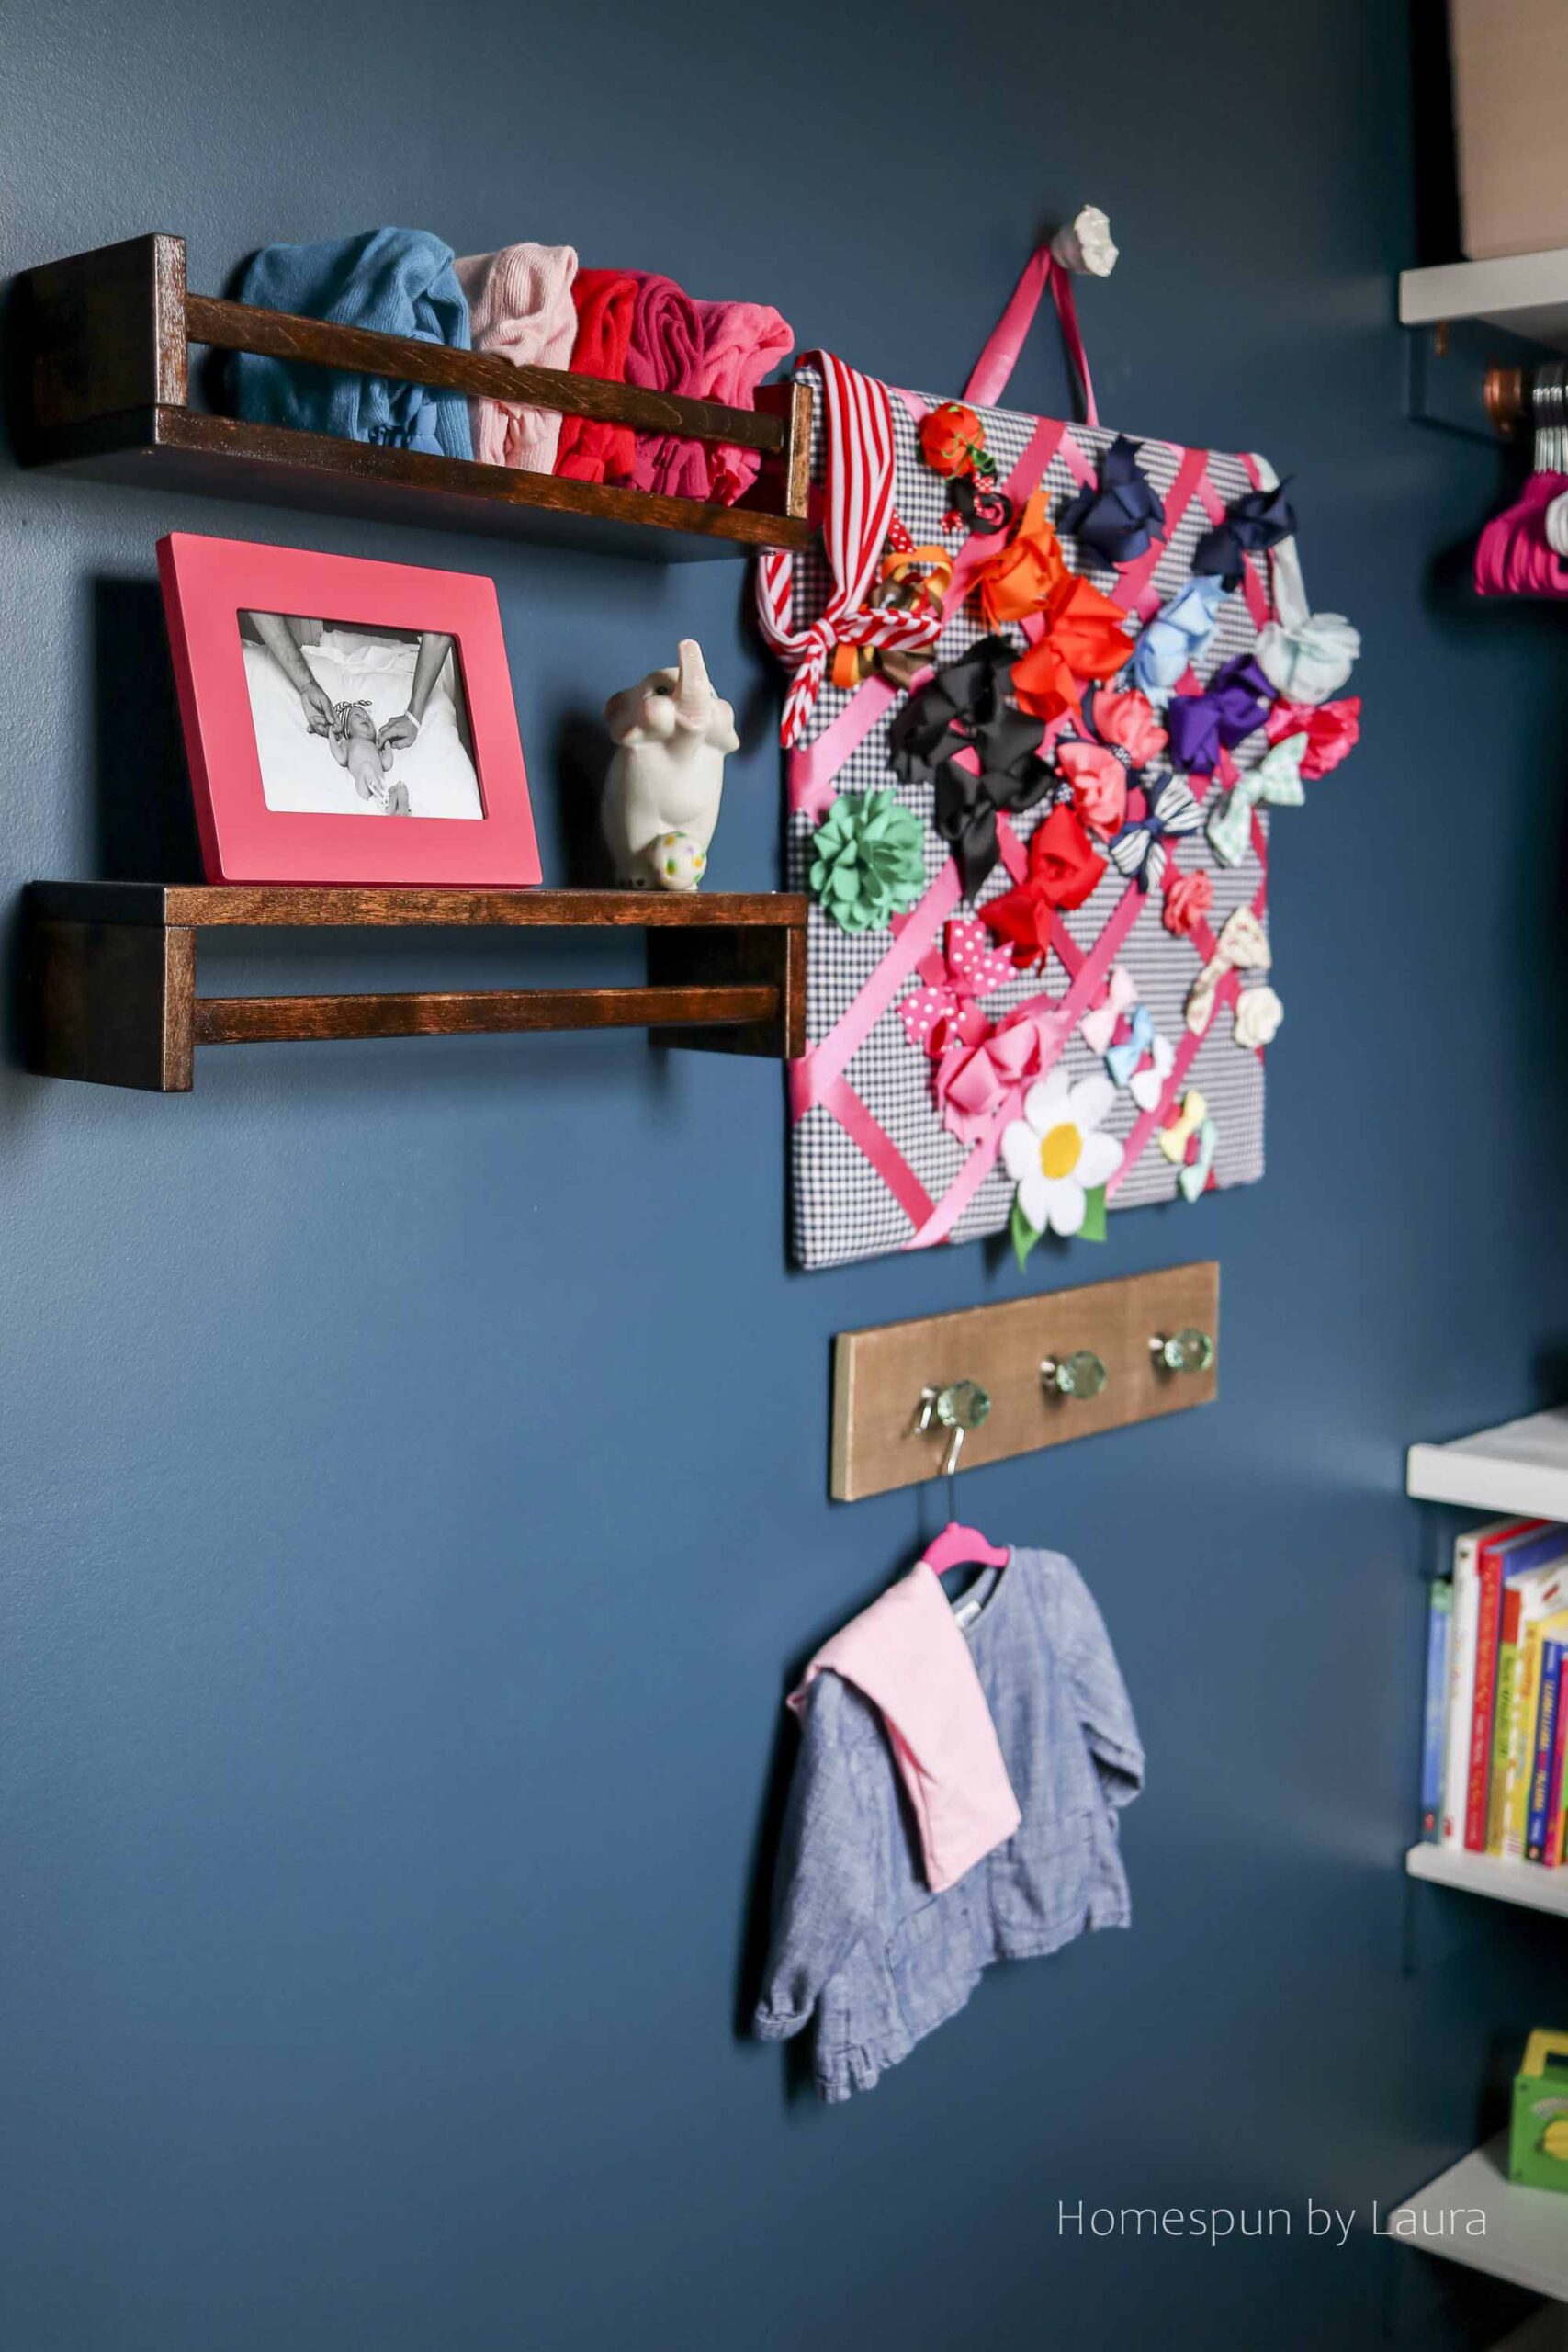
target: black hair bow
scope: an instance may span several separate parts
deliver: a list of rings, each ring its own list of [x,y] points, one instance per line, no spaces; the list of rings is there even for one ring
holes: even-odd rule
[[[1136,462],[1140,446],[1120,434],[1103,454],[1098,487],[1085,485],[1057,516],[1057,530],[1071,533],[1106,565],[1113,567],[1145,555],[1154,537],[1165,537],[1163,502]]]
[[[1241,583],[1247,554],[1265,552],[1296,531],[1294,512],[1286,495],[1286,482],[1271,488],[1250,491],[1231,503],[1223,520],[1201,537],[1192,560],[1192,573],[1219,575],[1226,591],[1233,591]]]
[[[964,896],[972,901],[998,862],[997,815],[1028,809],[1053,789],[1053,776],[1038,755],[1044,730],[1042,721],[1011,708],[1006,698],[1016,646],[994,635],[979,641],[906,702],[889,729],[893,766],[903,781],[934,780],[936,830],[953,850]],[[976,765],[960,764],[960,754],[973,755]]]

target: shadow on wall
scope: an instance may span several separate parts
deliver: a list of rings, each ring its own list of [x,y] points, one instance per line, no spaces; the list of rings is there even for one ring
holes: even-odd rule
[[[98,578],[92,585],[94,700],[93,769],[96,786],[94,873],[109,880],[199,881],[203,876],[161,592],[154,582]]]

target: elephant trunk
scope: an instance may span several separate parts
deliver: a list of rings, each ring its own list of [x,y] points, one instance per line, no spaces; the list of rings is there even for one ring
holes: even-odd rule
[[[677,720],[682,727],[694,730],[702,729],[708,717],[712,701],[712,692],[699,644],[694,640],[681,640],[678,650],[678,668],[675,709]]]

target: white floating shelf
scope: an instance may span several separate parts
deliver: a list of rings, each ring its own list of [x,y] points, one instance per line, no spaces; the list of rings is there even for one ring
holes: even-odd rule
[[[1508,1861],[1462,1849],[1422,1842],[1407,1850],[1404,1868],[1411,1877],[1547,1913],[1568,1917],[1568,1868],[1549,1869],[1521,1861]]]
[[[1506,2179],[1506,2138],[1500,2137],[1462,2158],[1379,2224],[1395,2240],[1559,2301],[1568,2301],[1568,2194],[1515,2186]],[[1469,2234],[1462,2215],[1479,2211],[1486,2216],[1485,2234]]]
[[[1478,262],[1468,262],[1402,272],[1399,281],[1399,314],[1402,324],[1414,326],[1473,318],[1568,353],[1568,248]]]
[[[1568,1521],[1568,1408],[1553,1408],[1445,1444],[1418,1444],[1409,1448],[1405,1489],[1411,1497],[1481,1510]]]

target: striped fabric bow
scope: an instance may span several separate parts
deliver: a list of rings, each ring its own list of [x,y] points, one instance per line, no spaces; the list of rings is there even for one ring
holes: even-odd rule
[[[893,519],[895,450],[890,396],[886,385],[846,366],[829,353],[806,354],[819,368],[823,389],[825,454],[823,538],[832,585],[820,616],[805,629],[791,626],[795,558],[786,549],[763,552],[757,571],[757,606],[761,631],[792,675],[781,725],[781,742],[786,748],[797,743],[816,706],[834,645],[922,650],[933,645],[942,625],[940,605],[918,611],[868,601],[879,581],[884,548]]]
[[[943,946],[933,949],[917,967],[923,985],[900,1002],[899,1012],[909,1042],[938,1060],[955,1045],[976,1046],[989,1033],[990,1023],[976,1000],[1016,977],[1010,953],[994,946],[983,923],[976,920],[953,920],[946,925]]]
[[[1202,967],[1189,992],[1185,1016],[1189,1031],[1202,1035],[1213,1017],[1217,991],[1225,976],[1233,969],[1266,975],[1271,966],[1271,952],[1262,922],[1250,907],[1243,905],[1230,915],[1217,938],[1215,953]]]
[[[1253,770],[1234,774],[1225,800],[1211,811],[1206,830],[1213,854],[1224,865],[1235,867],[1244,860],[1250,842],[1253,809],[1260,804],[1281,807],[1302,806],[1305,800],[1300,768],[1311,739],[1303,730],[1275,743]]]
[[[1168,837],[1179,837],[1199,830],[1201,820],[1201,809],[1190,787],[1179,777],[1171,776],[1151,796],[1144,820],[1126,826],[1109,844],[1109,855],[1120,873],[1137,881],[1139,888],[1146,894],[1151,883],[1155,849]]]

